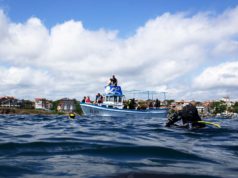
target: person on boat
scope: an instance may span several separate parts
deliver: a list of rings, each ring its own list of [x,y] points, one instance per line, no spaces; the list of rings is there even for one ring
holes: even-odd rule
[[[195,106],[196,103],[194,101],[183,107],[173,107],[170,111],[168,118],[168,120],[165,126],[168,127],[170,127],[174,125],[176,126],[176,124],[175,123],[181,120],[182,120],[182,126],[180,127],[190,128],[188,129],[195,128],[202,128],[206,126],[204,125],[206,124],[197,122],[202,120],[201,119],[199,115],[196,107]]]
[[[101,94],[98,100],[98,103],[103,103],[103,96]]]
[[[111,79],[110,77],[110,79],[108,85],[113,86],[117,86],[117,80],[114,74]]]
[[[151,101],[149,101],[148,106],[149,109],[153,108],[153,102]]]
[[[103,97],[99,92],[96,96],[95,103],[99,103],[98,104],[103,102]]]
[[[100,93],[99,92],[96,96],[94,104],[95,102],[95,104],[98,103],[98,98],[100,97]]]
[[[127,109],[135,109],[136,107],[136,103],[134,97],[133,99],[129,99],[128,101],[128,105]]]
[[[85,103],[91,103],[90,97],[88,95],[85,100]]]
[[[85,95],[83,99],[83,100],[80,102],[85,103],[86,97]]]
[[[154,104],[154,108],[158,109],[160,106],[161,105],[160,100],[156,99]]]
[[[142,109],[140,104],[138,103],[135,109],[137,110],[141,110]]]

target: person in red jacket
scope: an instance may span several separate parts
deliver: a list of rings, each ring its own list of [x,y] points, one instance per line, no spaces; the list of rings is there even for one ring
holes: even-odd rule
[[[88,95],[85,100],[85,103],[91,103],[90,97]]]

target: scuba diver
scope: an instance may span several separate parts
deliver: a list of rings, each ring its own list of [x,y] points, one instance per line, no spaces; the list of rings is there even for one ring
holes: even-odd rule
[[[202,121],[199,115],[196,106],[195,108],[195,103],[188,103],[190,104],[186,105],[182,108],[175,107],[170,110],[170,113],[168,117],[168,120],[165,126],[168,127],[175,125],[173,126],[179,126],[175,124],[175,123],[181,120],[182,120],[183,125],[179,127],[182,127],[191,129],[196,128],[201,128],[205,127],[205,124],[200,122]]]

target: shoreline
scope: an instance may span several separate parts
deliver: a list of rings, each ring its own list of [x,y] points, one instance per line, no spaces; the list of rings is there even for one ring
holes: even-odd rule
[[[11,108],[0,108],[0,114],[19,114],[19,115],[23,114],[32,115],[36,114],[49,115],[64,115],[68,113],[59,112],[51,111],[44,110],[28,109]]]

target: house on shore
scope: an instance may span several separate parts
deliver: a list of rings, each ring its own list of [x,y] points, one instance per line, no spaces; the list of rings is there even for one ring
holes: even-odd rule
[[[76,110],[76,101],[75,99],[63,98],[59,100],[59,103],[57,107],[57,111],[64,112],[71,112]]]
[[[221,101],[225,102],[226,106],[228,107],[232,107],[234,104],[234,102],[230,100],[230,97],[228,96],[226,96],[222,98]]]
[[[21,105],[20,108],[23,109],[34,109],[35,107],[35,103],[34,102],[29,100],[26,100],[22,99],[24,100],[20,100]]]
[[[0,107],[16,108],[20,108],[22,103],[21,100],[19,100],[12,96],[2,96],[4,97],[0,97]]]
[[[53,106],[52,101],[48,100],[45,98],[35,98],[35,109],[37,109],[50,110],[52,107]]]
[[[35,98],[35,109],[46,109],[46,99],[44,98]]]

